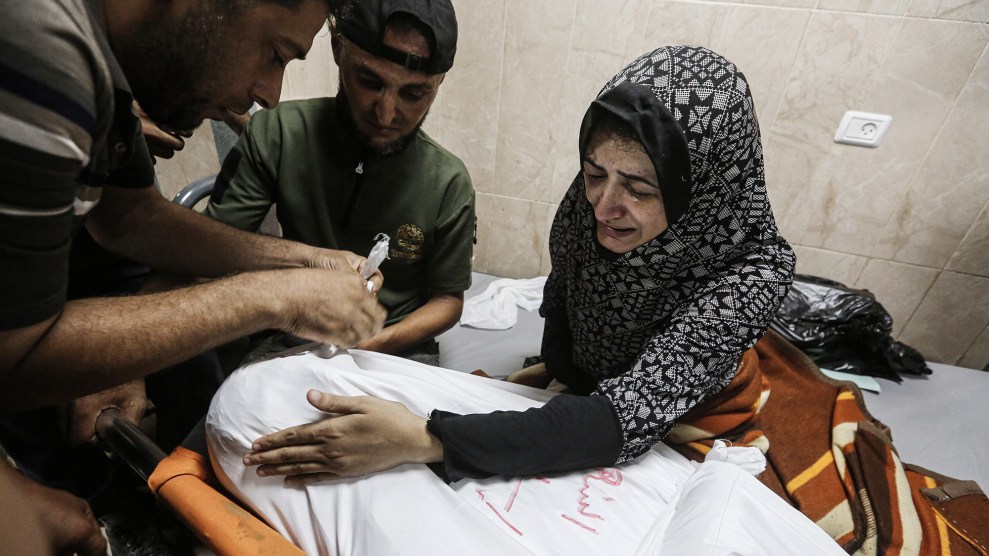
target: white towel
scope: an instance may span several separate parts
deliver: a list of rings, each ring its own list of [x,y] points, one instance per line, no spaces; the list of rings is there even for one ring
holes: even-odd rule
[[[466,300],[464,306],[460,324],[478,328],[500,330],[511,328],[517,321],[519,307],[530,311],[538,308],[541,304],[546,276],[529,279],[498,279],[490,283],[482,293]]]

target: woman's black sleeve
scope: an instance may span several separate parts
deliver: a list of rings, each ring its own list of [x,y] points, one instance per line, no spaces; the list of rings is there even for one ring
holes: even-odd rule
[[[458,415],[439,410],[432,411],[427,427],[444,445],[444,461],[430,466],[440,477],[450,483],[465,478],[486,478],[494,475],[517,476],[561,472],[613,465],[619,456],[623,442],[623,433],[610,401],[604,396],[579,396],[560,394],[542,407],[521,411],[499,411],[488,414]]]

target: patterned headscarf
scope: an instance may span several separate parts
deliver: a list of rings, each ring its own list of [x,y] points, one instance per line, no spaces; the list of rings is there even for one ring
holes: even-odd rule
[[[583,178],[579,173],[557,210],[550,237],[552,271],[547,281],[541,314],[548,318],[567,318],[573,338],[571,358],[576,371],[589,374],[598,385],[595,393],[609,397],[625,433],[620,462],[637,456],[665,437],[677,419],[694,406],[723,389],[733,378],[741,352],[752,346],[765,331],[791,283],[795,260],[792,250],[778,232],[766,192],[761,141],[753,102],[744,76],[729,60],[701,46],[668,46],[639,57],[607,83],[585,117],[580,144],[583,157],[596,111],[610,111],[635,131],[656,168],[670,226],[656,238],[624,255],[608,258],[596,241],[594,212],[586,197]]]

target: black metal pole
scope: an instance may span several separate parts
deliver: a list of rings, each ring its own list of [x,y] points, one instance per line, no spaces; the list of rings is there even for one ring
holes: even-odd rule
[[[126,419],[119,409],[112,407],[103,410],[99,415],[96,422],[96,434],[110,449],[116,456],[122,459],[146,482],[159,462],[166,456],[165,452],[159,447],[133,423]]]

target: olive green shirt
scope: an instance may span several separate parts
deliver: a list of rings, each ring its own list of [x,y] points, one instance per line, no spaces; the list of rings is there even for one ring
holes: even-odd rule
[[[256,231],[273,204],[285,238],[321,247],[348,250],[367,257],[379,232],[391,236],[389,255],[380,268],[386,280],[378,298],[388,312],[387,324],[395,323],[424,304],[433,294],[463,292],[470,287],[474,224],[474,190],[464,163],[419,130],[410,144],[397,154],[382,156],[363,152],[337,113],[335,98],[321,98],[280,103],[276,108],[255,113],[240,140],[225,161],[206,212],[210,217],[245,230]]]

